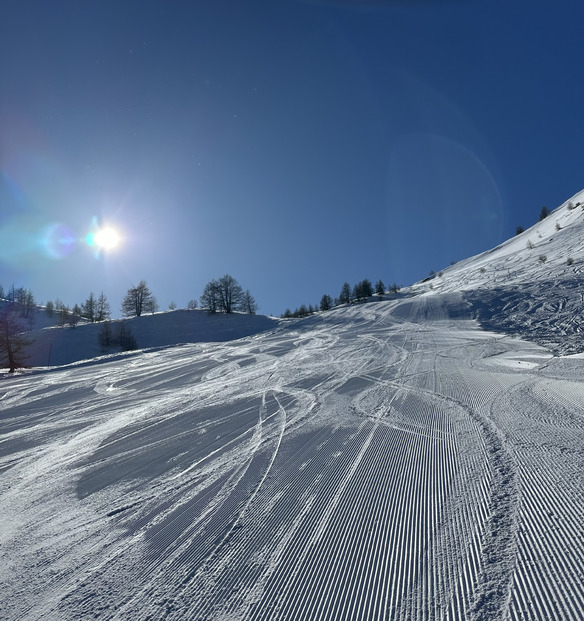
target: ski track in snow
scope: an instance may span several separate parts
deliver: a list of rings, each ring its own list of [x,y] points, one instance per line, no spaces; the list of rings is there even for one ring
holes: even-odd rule
[[[554,359],[542,347],[482,330],[465,314],[461,294],[452,293],[338,309],[268,333],[229,343],[183,346],[110,362],[20,376],[3,382],[0,415],[0,616],[4,621],[96,619],[111,620],[308,619],[322,621],[353,620],[584,619],[584,385],[579,378],[584,360]]]

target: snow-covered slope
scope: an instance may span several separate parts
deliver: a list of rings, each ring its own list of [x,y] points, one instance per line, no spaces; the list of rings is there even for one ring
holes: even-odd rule
[[[582,274],[584,243],[584,192],[583,190],[551,212],[548,216],[520,234],[512,238],[493,249],[459,262],[442,270],[442,276],[431,281],[434,291],[441,292],[528,285],[536,281],[558,279],[563,280]],[[422,288],[419,284],[414,286],[414,291]],[[568,259],[572,259],[574,263],[568,266]]]
[[[478,313],[500,322],[503,315],[488,301],[518,294],[509,303],[522,330],[530,315],[541,315],[546,326],[554,324],[548,308],[555,291],[535,286],[538,275],[547,274],[545,282],[577,283],[579,272],[567,270],[562,281],[562,249],[570,248],[577,269],[582,210],[561,208],[533,229],[494,250],[450,268],[432,282],[420,283],[396,299],[340,308],[230,342],[186,344],[27,373],[0,379],[0,618],[4,621],[76,620],[385,621],[468,621],[579,621],[584,618],[584,356],[559,357],[536,343],[485,330],[475,318]],[[131,326],[138,340],[154,333],[167,345],[180,314],[139,319]],[[203,315],[192,329],[201,336],[203,321],[225,321],[225,332],[236,337],[240,318]],[[508,282],[496,281],[494,267],[512,262],[524,276]],[[524,247],[539,230],[540,251]],[[549,255],[545,263],[533,261],[533,251]],[[59,334],[81,334],[79,327]]]
[[[584,350],[584,338],[580,336],[584,329],[582,285],[584,281],[584,191],[578,193],[529,229],[493,249],[444,269],[436,278],[412,285],[411,292],[432,294],[462,291],[484,327],[532,339],[551,348],[557,353],[574,353]]]
[[[304,620],[325,621],[549,619],[578,620],[584,618],[584,483],[581,476],[584,435],[583,359],[554,359],[543,347],[481,330],[458,292],[348,307],[288,324],[277,330],[226,343],[184,345],[108,361],[22,375],[0,381],[0,617],[5,621],[127,620]]]
[[[249,336],[278,326],[279,320],[265,316],[235,313],[228,315],[221,313],[210,315],[202,310],[176,310],[137,317],[124,320],[124,324],[134,335],[139,349],[170,346],[185,343],[208,342],[221,342]],[[120,348],[102,348],[98,338],[102,323],[81,323],[73,328],[68,326],[60,327],[51,322],[48,326],[44,312],[38,312],[34,324],[35,328],[29,335],[32,341],[27,362],[31,367],[41,367],[61,365],[111,354]],[[117,330],[118,321],[112,321],[112,332]]]

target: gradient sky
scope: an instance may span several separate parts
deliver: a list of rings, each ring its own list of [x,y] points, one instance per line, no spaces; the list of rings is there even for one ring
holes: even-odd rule
[[[70,305],[83,302],[90,291],[107,293],[116,317],[124,292],[144,278],[164,310],[172,300],[180,307],[200,295],[206,282],[229,272],[254,294],[263,313],[279,314],[302,304],[317,304],[324,292],[336,297],[344,281],[373,280],[408,285],[456,261],[490,248],[537,220],[542,205],[554,208],[584,187],[584,3],[574,1],[478,0],[426,1],[222,0],[165,1],[1,0],[0,17],[0,285],[30,287],[40,303],[57,297]],[[97,253],[84,240],[99,224],[115,225],[123,239],[116,251]]]

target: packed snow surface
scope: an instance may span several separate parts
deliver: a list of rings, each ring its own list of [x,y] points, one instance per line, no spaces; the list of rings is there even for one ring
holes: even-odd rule
[[[287,620],[584,619],[584,360],[580,357],[556,357],[538,344],[482,329],[461,292],[432,293],[338,309],[227,343],[188,344],[110,360],[35,372],[0,380],[0,619],[6,620]]]

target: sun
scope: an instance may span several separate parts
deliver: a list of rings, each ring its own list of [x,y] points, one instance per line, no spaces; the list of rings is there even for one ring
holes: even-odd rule
[[[111,249],[115,248],[118,244],[120,240],[119,235],[116,230],[110,227],[106,227],[98,230],[94,235],[94,241],[96,246],[103,249]]]

